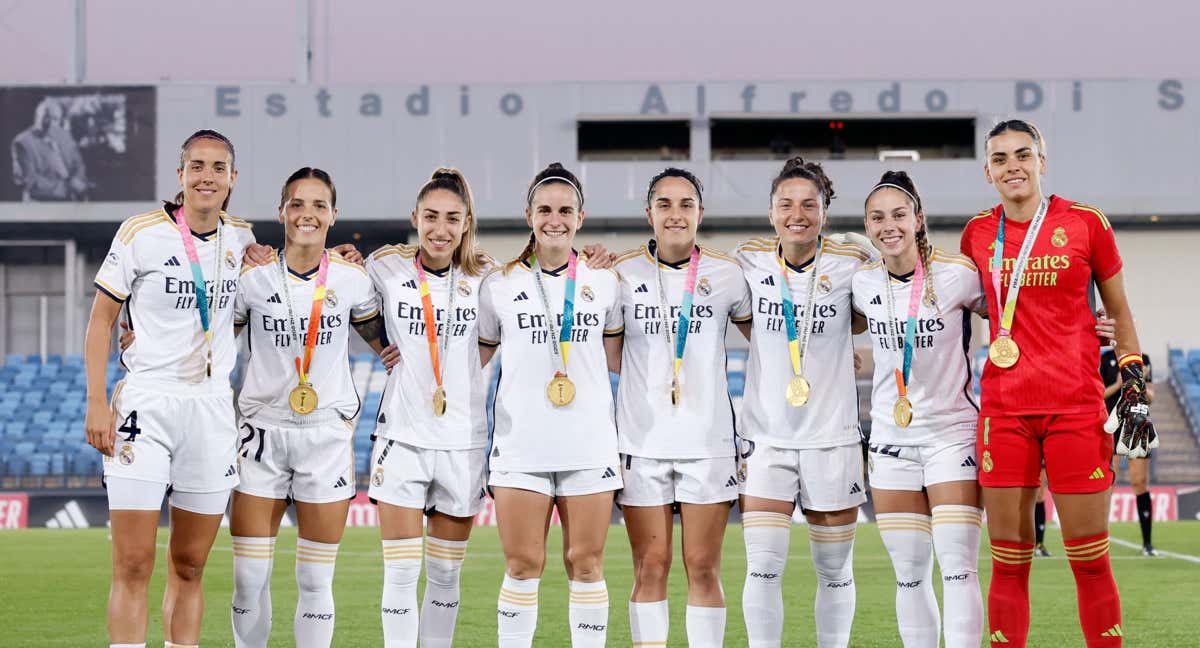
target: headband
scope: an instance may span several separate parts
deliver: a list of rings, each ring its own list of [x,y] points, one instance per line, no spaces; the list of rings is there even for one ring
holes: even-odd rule
[[[921,211],[921,204],[919,199],[912,193],[903,187],[896,184],[885,182],[881,182],[874,187],[868,194],[867,199],[877,191],[883,188],[892,188],[900,191],[906,195],[911,200],[915,207],[916,211]]]
[[[561,182],[569,185],[576,193],[579,200],[580,207],[582,208],[584,201],[580,188],[573,182],[567,178],[560,176],[549,176],[534,184],[529,190],[527,194],[527,204],[531,204],[533,195],[538,187],[549,182]]]

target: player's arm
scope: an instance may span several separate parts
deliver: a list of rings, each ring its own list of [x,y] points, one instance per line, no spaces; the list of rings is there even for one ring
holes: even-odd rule
[[[124,305],[102,290],[98,290],[94,299],[86,333],[84,350],[87,385],[87,408],[85,426],[88,443],[105,455],[112,456],[115,442],[114,417],[106,394],[106,373],[113,327]]]
[[[852,310],[851,325],[852,334],[861,334],[866,332],[868,328],[868,323],[866,318],[862,313]]]
[[[377,355],[382,355],[384,348],[382,341],[382,336],[384,321],[382,316],[378,316],[365,321],[352,323],[354,328],[364,342],[366,342]]]
[[[735,326],[741,333],[748,342],[751,338],[752,328],[752,321],[747,321],[743,322],[735,322]]]
[[[494,355],[499,345],[492,345],[480,342],[479,347],[480,360],[481,366],[486,366]]]
[[[1105,387],[1103,394],[1103,398],[1107,400],[1119,391],[1122,385],[1122,381],[1120,376],[1118,374],[1116,382]]]
[[[623,347],[623,334],[621,335],[606,335],[604,338],[604,346],[606,355],[608,371],[619,374],[621,370]]]

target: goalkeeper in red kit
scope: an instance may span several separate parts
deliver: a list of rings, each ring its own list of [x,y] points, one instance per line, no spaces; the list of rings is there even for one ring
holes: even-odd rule
[[[998,123],[987,135],[984,174],[1000,195],[1000,204],[975,216],[964,228],[960,250],[978,266],[988,302],[990,337],[989,358],[982,375],[982,407],[977,432],[977,453],[993,559],[993,572],[988,595],[989,631],[992,646],[1026,646],[1029,622],[1029,571],[1034,552],[1034,507],[1043,460],[1061,525],[1065,549],[1076,583],[1081,628],[1088,648],[1123,645],[1120,600],[1108,553],[1109,490],[1114,480],[1110,460],[1113,450],[1135,459],[1159,444],[1150,417],[1138,337],[1125,293],[1121,262],[1111,225],[1100,210],[1042,192],[1041,181],[1047,165],[1045,141],[1035,126],[1019,119]],[[1099,348],[1094,317],[1088,301],[1093,280],[1115,329],[1120,369],[1124,382],[1118,403],[1109,419],[1096,366]]]

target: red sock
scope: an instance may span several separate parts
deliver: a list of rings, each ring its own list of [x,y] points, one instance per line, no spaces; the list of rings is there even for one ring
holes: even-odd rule
[[[992,558],[992,573],[988,595],[988,615],[991,645],[1012,648],[1025,648],[1030,619],[1029,602],[1029,578],[1034,549],[1034,544],[993,540],[991,544]]]
[[[1088,537],[1065,540],[1064,545],[1076,583],[1080,623],[1088,648],[1122,646],[1121,614],[1119,592],[1112,573],[1109,555],[1109,540],[1107,532]]]

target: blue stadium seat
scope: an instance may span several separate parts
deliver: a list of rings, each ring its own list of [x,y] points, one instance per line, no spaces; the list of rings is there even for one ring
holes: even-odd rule
[[[14,452],[19,455],[25,456],[27,457],[35,452],[35,443],[32,441],[26,440],[17,443],[14,447]]]
[[[7,474],[12,475],[22,475],[29,472],[29,465],[28,460],[25,456],[10,454],[5,461]]]
[[[28,389],[32,387],[34,376],[33,374],[24,373],[20,373],[13,377],[12,384],[13,386],[21,389]]]
[[[745,373],[731,373],[727,375],[728,387],[728,391],[730,395],[739,397],[744,395],[745,383]]]
[[[10,353],[6,355],[5,364],[7,366],[12,366],[21,365],[25,363],[25,356],[21,354]]]
[[[47,390],[48,393],[53,395],[60,396],[64,394],[70,390],[70,383],[60,379],[50,384]]]
[[[45,425],[51,423],[55,418],[54,412],[43,409],[39,409],[33,414],[32,421],[33,423]]]
[[[60,453],[52,456],[50,460],[49,474],[57,476],[64,475],[67,473],[67,467],[66,456]]]
[[[25,359],[26,364],[41,365],[41,356],[38,354],[28,354]]]
[[[47,455],[34,455],[29,458],[29,465],[28,474],[35,476],[45,476],[49,474],[50,470],[50,457]]]
[[[64,366],[69,367],[77,367],[82,368],[85,364],[84,359],[82,355],[76,355],[72,354],[65,357],[63,361]]]

